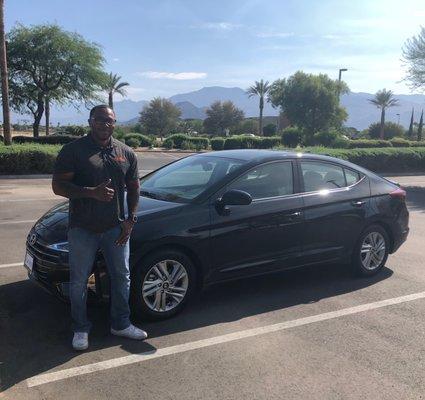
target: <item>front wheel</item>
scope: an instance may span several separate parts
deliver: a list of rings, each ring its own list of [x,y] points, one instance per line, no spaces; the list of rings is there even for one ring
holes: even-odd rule
[[[183,308],[194,291],[196,278],[195,269],[191,260],[184,254],[178,251],[170,250],[162,250],[150,255],[149,255],[136,266],[132,272],[131,285],[131,304],[133,311],[139,318],[155,320],[160,320],[168,318],[180,312]]]
[[[353,253],[352,261],[352,265],[356,273],[362,276],[370,276],[375,274],[383,268],[387,260],[389,252],[389,240],[387,232],[380,225],[372,225],[365,229],[360,236]]]

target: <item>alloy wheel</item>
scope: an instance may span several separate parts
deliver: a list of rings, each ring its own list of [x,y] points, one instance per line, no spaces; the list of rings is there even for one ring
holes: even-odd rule
[[[162,260],[153,266],[146,275],[142,285],[142,294],[145,304],[152,310],[156,312],[164,312],[172,310],[182,302],[186,295],[189,284],[188,272],[182,264],[174,260]]]
[[[362,264],[364,268],[371,271],[376,269],[380,267],[385,257],[386,253],[386,244],[385,239],[381,233],[377,232],[370,232],[364,239],[361,248],[361,253],[360,255]]]

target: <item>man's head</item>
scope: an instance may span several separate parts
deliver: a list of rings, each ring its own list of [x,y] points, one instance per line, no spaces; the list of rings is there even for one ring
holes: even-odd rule
[[[91,109],[88,122],[91,129],[91,134],[99,141],[105,141],[109,139],[112,135],[116,121],[114,112],[109,106],[105,105],[97,105]]]

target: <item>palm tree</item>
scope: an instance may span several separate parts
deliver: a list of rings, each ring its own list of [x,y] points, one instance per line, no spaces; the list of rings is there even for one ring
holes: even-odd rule
[[[270,86],[268,81],[264,82],[263,80],[258,81],[255,81],[255,84],[249,87],[246,91],[249,97],[255,96],[259,96],[260,100],[259,105],[260,110],[259,121],[259,135],[262,136],[263,134],[263,114],[264,102],[264,98],[269,91],[271,86]]]
[[[109,108],[110,106],[113,110],[113,96],[116,92],[117,93],[124,97],[126,94],[124,87],[129,85],[129,83],[127,82],[118,82],[121,80],[121,76],[119,76],[116,74],[112,74],[112,72],[108,75],[105,87],[105,88],[108,92],[108,100]]]
[[[381,114],[380,135],[380,139],[384,139],[385,112],[386,108],[398,106],[398,100],[393,97],[393,91],[384,89],[379,91],[378,91],[373,99],[369,99],[369,102],[373,104],[377,107],[381,109]]]
[[[2,104],[3,116],[3,125],[4,143],[9,146],[12,142],[11,134],[10,117],[9,100],[8,77],[7,63],[6,48],[5,38],[4,23],[4,1],[0,0],[0,59],[1,81]]]

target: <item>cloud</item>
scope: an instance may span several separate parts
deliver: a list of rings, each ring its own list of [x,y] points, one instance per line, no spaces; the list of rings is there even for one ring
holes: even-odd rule
[[[119,58],[113,58],[114,63],[115,62],[118,62],[119,60]]]
[[[242,25],[240,24],[235,24],[228,22],[206,22],[199,25],[191,27],[193,28],[197,28],[213,30],[224,31],[228,31],[236,29],[242,27]]]
[[[136,94],[141,93],[146,91],[146,89],[139,87],[128,86],[126,89],[126,92],[129,94]]]
[[[292,32],[274,32],[268,31],[270,32],[259,32],[255,35],[258,37],[263,38],[286,38],[294,36],[294,33]]]
[[[204,79],[207,77],[207,73],[203,72],[184,72],[178,73],[170,72],[148,71],[144,72],[140,72],[136,73],[136,75],[149,78],[150,79],[164,79],[181,80],[185,80]]]

